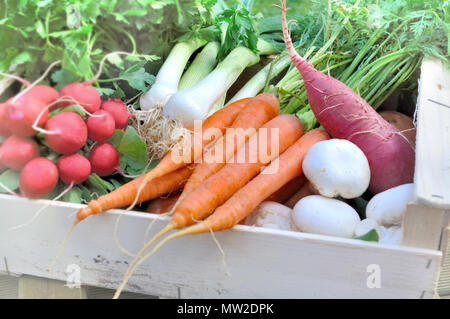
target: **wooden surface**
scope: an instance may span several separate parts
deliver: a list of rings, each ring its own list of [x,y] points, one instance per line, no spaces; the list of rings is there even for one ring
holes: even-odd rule
[[[418,203],[433,207],[444,209],[450,209],[450,71],[442,62],[435,60],[427,59],[422,63],[421,74],[421,78],[419,84],[419,90],[417,118],[416,156],[415,179],[416,194]]]
[[[432,298],[437,283],[442,254],[438,251],[405,247],[394,247],[354,240],[242,226],[238,226],[232,230],[221,232],[216,235],[225,252],[226,265],[230,275],[226,273],[221,254],[209,234],[191,236],[174,240],[138,269],[127,287],[128,291],[165,297],[182,298]],[[44,201],[31,201],[6,195],[0,195],[0,256],[6,261],[10,272],[67,281],[67,268],[72,264],[80,267],[82,284],[115,289],[119,284],[132,258],[122,253],[116,246],[113,239],[114,224],[121,211],[113,211],[92,217],[80,224],[71,237],[52,274],[47,270],[80,205],[58,203],[46,209],[32,224],[16,230],[8,230],[14,226],[27,222]],[[119,227],[119,238],[128,250],[135,252],[141,247],[146,226],[156,217],[151,214],[131,213],[122,218]],[[367,283],[375,270],[379,276],[381,288],[369,288]],[[155,223],[152,233],[161,228],[166,220]],[[0,262],[0,271],[6,271],[6,262]]]
[[[0,299],[15,299],[19,298],[19,282],[21,279],[21,277],[25,277],[29,278],[32,276],[25,276],[18,277],[6,275],[0,275]],[[83,286],[84,291],[82,297],[88,299],[111,299],[113,296],[115,291],[112,289],[108,289],[99,287],[89,286]],[[145,295],[128,292],[121,293],[120,299],[158,299],[158,297],[156,296]],[[49,279],[37,277],[32,277],[36,280],[44,281],[48,281],[52,279]],[[59,293],[55,297],[60,299],[63,298]],[[64,285],[64,282],[60,281],[55,281],[61,285]],[[64,298],[68,298],[69,297],[66,293]],[[44,295],[43,298],[48,298],[48,295]],[[25,287],[22,284],[21,287]]]
[[[403,232],[402,244],[404,245],[421,248],[435,249],[436,250],[440,249],[442,235],[443,231],[447,224],[445,222],[446,218],[445,211],[441,209],[412,204],[413,205],[408,205],[408,208],[404,215],[402,224]]]
[[[438,292],[440,296],[450,296],[450,226],[445,229],[443,236],[442,251],[443,249],[445,258],[443,259],[442,268],[440,275],[437,292]]]
[[[27,275],[24,275],[19,278],[18,283],[18,299],[86,299],[86,291],[84,287],[74,288],[70,288],[66,286],[64,282],[52,279],[43,278],[35,277]]]
[[[18,282],[19,278],[14,276],[6,275],[0,275],[0,299],[17,299],[18,297]]]

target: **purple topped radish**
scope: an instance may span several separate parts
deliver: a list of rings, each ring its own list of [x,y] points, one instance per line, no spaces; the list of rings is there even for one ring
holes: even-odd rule
[[[283,31],[286,47],[292,61],[303,77],[310,107],[320,124],[335,138],[346,139],[357,145],[364,153],[368,159],[371,172],[369,191],[375,194],[396,186],[413,182],[415,153],[413,148],[402,134],[386,121],[363,99],[342,82],[316,70],[300,56],[293,47],[289,33],[286,18],[286,0],[284,0],[282,6],[282,15]]]

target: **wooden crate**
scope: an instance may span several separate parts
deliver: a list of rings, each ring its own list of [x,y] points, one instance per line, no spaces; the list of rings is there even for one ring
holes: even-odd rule
[[[446,211],[450,206],[450,73],[442,63],[427,59],[423,64],[417,114],[417,135],[415,187],[416,198],[409,206],[404,218],[404,232],[401,246],[392,246],[355,240],[295,232],[273,230],[239,225],[230,230],[219,232],[216,236],[226,254],[224,259],[209,234],[191,236],[173,241],[138,269],[127,286],[128,291],[170,298],[431,298],[435,296],[448,239],[448,218]],[[0,258],[0,271],[68,281],[78,274],[82,284],[115,289],[119,285],[132,258],[119,250],[114,240],[114,225],[122,210],[115,210],[94,216],[79,225],[72,235],[62,255],[51,273],[48,268],[80,205],[57,202],[50,206],[31,224],[16,230],[9,229],[30,219],[37,210],[48,202],[17,198],[7,195],[0,195]],[[121,217],[117,237],[128,251],[137,252],[143,244],[146,227],[158,216],[151,214],[132,212]],[[154,225],[152,233],[162,228],[168,218],[160,218]]]

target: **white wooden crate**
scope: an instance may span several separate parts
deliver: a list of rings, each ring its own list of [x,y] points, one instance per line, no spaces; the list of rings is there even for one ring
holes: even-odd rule
[[[450,97],[450,72],[439,62],[428,60],[422,66],[422,83],[418,106],[417,160],[415,177],[416,201],[410,205],[404,220],[403,246],[391,246],[348,239],[309,234],[240,226],[215,234],[225,253],[226,269],[219,251],[209,234],[190,236],[172,241],[137,270],[126,289],[135,292],[172,298],[432,298],[435,294],[447,240],[445,228],[448,222],[445,210],[450,208]],[[63,280],[68,280],[67,268],[72,264],[80,267],[81,284],[116,289],[132,259],[117,248],[113,238],[114,223],[122,211],[116,210],[91,217],[78,225],[52,273],[47,270],[80,205],[56,203],[49,207],[31,224],[16,230],[8,229],[29,220],[46,201],[34,201],[0,194],[0,271]],[[157,215],[132,212],[121,218],[118,234],[123,246],[136,253],[142,246],[146,227]],[[152,233],[162,228],[168,219],[160,219],[155,223]]]

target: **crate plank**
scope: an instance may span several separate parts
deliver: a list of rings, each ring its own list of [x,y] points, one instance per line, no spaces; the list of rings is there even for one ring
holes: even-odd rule
[[[444,256],[442,265],[442,269],[440,275],[437,291],[441,297],[446,296],[450,297],[450,224],[444,231],[442,242],[443,240],[442,251],[444,252]]]
[[[417,112],[416,162],[414,184],[415,182],[415,192],[418,203],[433,207],[444,209],[450,209],[450,71],[443,62],[433,59],[425,59],[421,68],[421,77],[419,83],[419,92]]]
[[[26,275],[19,277],[18,286],[18,298],[21,299],[86,299],[86,287],[73,288],[66,287],[64,282],[57,280],[45,278],[42,278]]]
[[[164,297],[183,298],[433,298],[437,283],[442,255],[440,251],[407,247],[398,247],[347,239],[243,226],[237,226],[233,229],[217,233],[217,238],[225,252],[226,267],[231,275],[226,272],[222,257],[209,234],[190,236],[170,242],[158,253],[140,267],[128,284],[127,291]],[[80,205],[57,203],[47,208],[31,225],[11,231],[11,227],[24,223],[47,201],[32,201],[7,195],[0,195],[0,255],[6,258],[10,272],[67,281],[67,270],[74,265],[80,267],[80,279],[83,284],[113,289],[117,288],[132,258],[122,253],[116,246],[113,239],[113,230],[117,217],[124,212],[117,210],[91,217],[79,225],[72,235],[53,272],[48,272],[48,268]],[[118,235],[123,246],[135,253],[142,245],[146,228],[156,215],[132,212],[121,218]],[[156,221],[152,232],[160,230],[168,219]],[[380,288],[369,288],[373,278]],[[0,270],[6,271],[4,263],[0,262]]]
[[[440,249],[441,238],[444,229],[447,224],[445,223],[446,217],[445,211],[441,209],[412,204],[408,206],[407,210],[404,215],[402,224],[403,228],[402,244],[408,246],[433,249]]]
[[[0,275],[0,299],[16,299],[18,296],[18,277],[15,277],[7,275]]]

